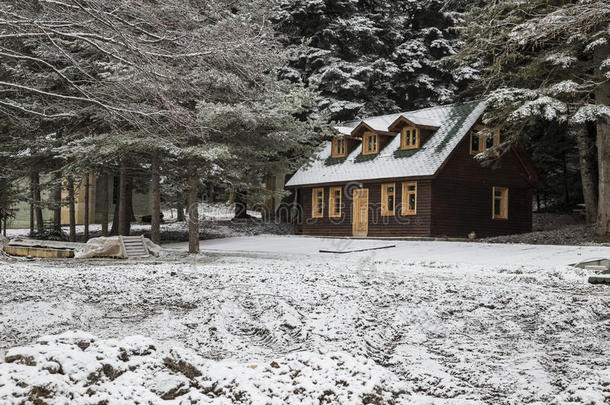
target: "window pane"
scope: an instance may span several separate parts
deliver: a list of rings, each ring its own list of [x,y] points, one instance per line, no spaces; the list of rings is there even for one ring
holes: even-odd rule
[[[415,194],[409,194],[409,201],[408,208],[410,211],[414,211],[415,209]]]
[[[472,136],[471,137],[471,149],[474,151],[479,151],[479,137],[477,132],[473,132]]]
[[[487,136],[486,139],[486,146],[487,148],[491,148],[493,145],[493,137],[491,137]]]
[[[503,194],[502,190],[495,190],[494,194],[496,198],[497,197],[502,197]]]
[[[340,203],[341,205],[340,199],[336,199],[335,201],[335,205],[334,210],[336,214],[339,214],[340,212]]]
[[[394,192],[394,188],[392,187],[388,187],[387,189],[388,193],[392,193]]]
[[[408,185],[408,190],[411,191],[415,191],[415,187],[414,185],[410,185],[409,187]]]
[[[393,195],[389,195],[388,197],[388,201],[387,210],[390,211],[394,211],[394,197]]]
[[[501,199],[494,199],[494,215],[498,216],[501,215]]]

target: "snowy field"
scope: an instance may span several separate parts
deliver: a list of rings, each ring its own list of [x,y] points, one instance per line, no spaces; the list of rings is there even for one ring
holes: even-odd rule
[[[56,403],[158,403],[164,400],[176,403],[282,403],[547,404],[601,404],[610,402],[610,358],[607,347],[610,336],[610,288],[586,283],[588,273],[567,264],[610,254],[608,247],[507,245],[441,242],[338,240],[297,237],[263,236],[202,241],[203,254],[197,257],[182,254],[183,244],[167,245],[171,252],[167,258],[121,262],[105,260],[71,261],[0,262],[0,349],[8,349],[0,366],[0,403],[20,403],[25,399]],[[316,253],[321,248],[348,249],[378,246],[395,243],[395,248],[339,255]]]

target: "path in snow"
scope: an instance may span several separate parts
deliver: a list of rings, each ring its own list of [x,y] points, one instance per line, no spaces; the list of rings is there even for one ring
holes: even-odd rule
[[[283,247],[279,238],[268,242],[283,250],[279,258],[231,257],[192,257],[180,262],[61,262],[3,263],[0,273],[0,347],[5,348],[31,342],[41,335],[79,328],[106,339],[141,334],[171,346],[186,346],[206,359],[269,362],[292,353],[325,353],[343,351],[371,359],[401,379],[413,392],[436,398],[482,401],[486,403],[585,402],[602,403],[610,399],[610,358],[605,355],[610,331],[610,295],[607,287],[586,284],[587,272],[559,265],[575,257],[605,253],[607,248],[531,247],[520,245],[506,251],[487,249],[485,245],[438,242],[397,242],[398,248],[344,255],[312,255],[311,251],[320,240],[288,237]]]

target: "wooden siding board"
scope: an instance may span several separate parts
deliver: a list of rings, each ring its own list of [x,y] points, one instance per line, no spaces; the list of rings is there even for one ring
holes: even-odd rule
[[[469,153],[469,136],[465,136],[432,183],[432,202],[433,206],[431,228],[432,234],[460,237],[465,237],[473,231],[479,237],[517,233],[530,232],[532,225],[532,191],[523,167],[512,150],[505,154],[494,164],[489,167],[483,167]],[[507,220],[492,219],[492,186],[509,187],[509,207]]]
[[[368,236],[382,237],[387,236],[426,236],[430,234],[431,206],[431,180],[418,180],[417,215],[404,216],[400,214],[400,208],[402,201],[401,185],[403,181],[399,179],[391,182],[396,183],[396,190],[395,198],[396,214],[392,216],[381,216],[381,185],[387,182],[364,183],[363,187],[369,189],[369,223]],[[327,205],[324,209],[324,218],[311,218],[312,191],[313,187],[302,188],[298,191],[302,197],[301,201],[303,216],[302,230],[304,235],[325,236],[352,236],[352,200],[346,193],[346,184],[342,186],[342,210],[341,217],[330,218]],[[325,197],[327,200],[330,187],[325,185]]]

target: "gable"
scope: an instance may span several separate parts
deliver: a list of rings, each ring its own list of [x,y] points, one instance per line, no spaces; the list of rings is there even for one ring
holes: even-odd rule
[[[319,184],[404,177],[412,177],[433,176],[460,141],[477,121],[485,109],[485,102],[473,102],[434,107],[416,111],[370,118],[364,121],[366,125],[377,131],[388,131],[388,127],[402,115],[418,125],[425,125],[438,127],[422,147],[414,150],[400,151],[401,136],[395,136],[375,155],[368,159],[361,159],[361,148],[356,148],[345,158],[338,160],[330,158],[331,150],[331,142],[324,142],[308,163],[298,170],[285,186],[290,187]],[[360,122],[356,122],[342,128],[346,133],[348,127],[355,128]]]

